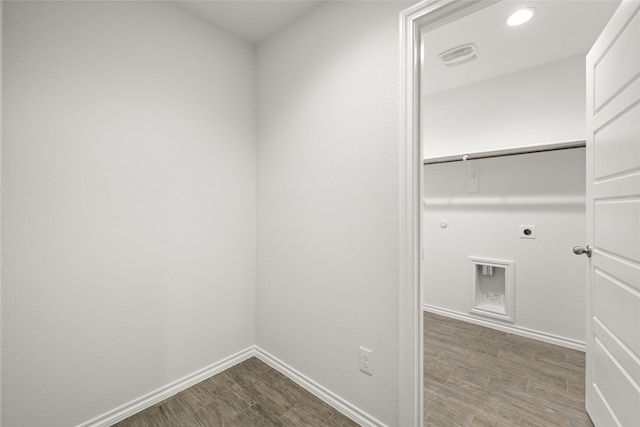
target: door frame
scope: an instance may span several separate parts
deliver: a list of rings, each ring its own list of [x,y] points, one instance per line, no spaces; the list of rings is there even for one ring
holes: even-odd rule
[[[424,0],[400,13],[400,86],[401,102],[400,106],[399,203],[399,365],[399,426],[423,427],[423,322],[421,276],[422,230],[422,195],[423,153],[420,120],[421,35],[423,31],[441,26],[495,3],[500,0]]]

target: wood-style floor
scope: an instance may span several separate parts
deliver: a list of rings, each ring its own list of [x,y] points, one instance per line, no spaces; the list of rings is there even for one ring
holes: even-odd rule
[[[425,426],[442,427],[505,427],[509,426],[566,427],[594,427],[584,409],[584,353],[552,345],[425,312],[424,319],[424,402]],[[258,359],[252,358],[118,423],[116,427],[263,427],[280,426],[341,427],[358,425]]]
[[[251,358],[169,398],[116,424],[117,427],[270,427],[296,427],[300,426],[337,427],[358,426],[358,425],[278,372],[256,358]]]
[[[584,353],[502,332],[429,313],[424,314],[424,404],[425,426],[443,427],[454,426],[476,427],[485,426],[594,427],[584,409],[584,382],[585,362]]]

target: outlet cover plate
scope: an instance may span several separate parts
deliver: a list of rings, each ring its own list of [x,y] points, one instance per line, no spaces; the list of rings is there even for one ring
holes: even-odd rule
[[[359,352],[359,368],[362,372],[372,376],[372,351],[361,346],[360,345]]]

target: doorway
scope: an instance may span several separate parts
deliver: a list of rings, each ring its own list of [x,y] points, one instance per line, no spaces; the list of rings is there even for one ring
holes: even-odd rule
[[[428,48],[420,45],[423,35],[433,31],[446,32],[447,27],[453,28],[467,17],[486,13],[493,7],[506,7],[515,8],[522,5],[516,2],[477,2],[471,3],[447,2],[441,3],[434,2],[417,5],[403,14],[404,30],[403,35],[405,47],[410,46],[404,52],[407,68],[411,70],[405,77],[405,87],[407,96],[405,100],[405,111],[412,113],[404,116],[405,141],[411,140],[413,152],[404,156],[407,162],[404,166],[404,194],[413,194],[422,203],[422,187],[423,177],[422,162],[410,162],[416,158],[410,156],[419,153],[420,159],[424,157],[443,157],[470,154],[486,151],[507,150],[513,147],[508,145],[476,146],[459,147],[445,146],[451,151],[428,152],[428,145],[423,147],[422,142],[427,136],[428,128],[423,122],[423,103],[424,89],[430,82],[439,80],[421,78],[428,68],[422,67],[429,56]],[[411,259],[410,252],[417,247],[427,249],[414,238],[408,238],[408,230],[412,229],[418,236],[422,236],[422,206],[417,206],[414,199],[414,203],[406,201],[402,214],[403,230],[407,233],[401,256],[402,266],[413,266],[414,273],[400,277],[408,295],[414,295],[422,303],[422,289],[415,290],[415,286],[422,283],[421,276],[430,275],[420,267],[420,260],[415,258]],[[401,322],[402,326],[412,330],[414,340],[410,342],[401,342],[401,363],[408,364],[413,362],[414,370],[422,379],[422,371],[413,352],[413,357],[408,354],[408,349],[417,350],[421,345],[418,341],[420,327],[416,325],[417,319],[422,317],[422,306],[418,309],[407,302],[407,297],[401,303],[400,309],[404,312]],[[416,387],[415,375],[413,379],[401,378],[401,414],[407,409],[411,409],[415,421],[422,415],[415,397],[420,393]],[[518,145],[523,146],[545,145],[549,142],[575,142],[577,138],[558,136],[551,139],[533,135],[529,132],[524,132],[530,139],[525,141],[521,138]],[[503,56],[501,60],[513,63],[513,51],[519,48],[532,57],[545,50],[525,48],[521,41],[508,49],[509,54]],[[477,171],[469,167],[461,167],[460,174],[463,184],[478,178]],[[601,18],[605,16],[601,26],[593,24],[593,42],[608,19],[604,13],[588,14],[587,20],[596,16]],[[555,42],[556,47],[566,47],[575,42],[569,37],[552,36],[550,40]],[[461,85],[466,86],[495,77],[501,74],[490,75],[475,72],[476,81],[467,81]],[[591,27],[592,24],[587,25],[584,20],[578,20],[579,30],[574,31],[564,28],[567,34],[584,33],[584,28]],[[543,60],[542,64],[563,60],[568,56],[558,56]],[[610,2],[597,2],[604,7],[607,3],[611,14],[615,10],[617,5]],[[453,29],[453,33],[468,36],[470,27],[466,26],[462,31]],[[508,71],[513,73],[540,65],[529,63],[523,68]],[[469,124],[463,120],[456,123],[458,131]],[[536,11],[541,16],[547,15],[547,11],[539,6]],[[585,49],[573,55],[584,55],[592,44],[588,44]],[[410,60],[411,56],[421,58],[422,63],[417,63]],[[584,338],[574,340],[577,347],[584,342]],[[449,83],[437,83],[441,93],[443,88]],[[577,113],[584,121],[584,108]],[[402,399],[402,396],[413,396],[413,401]],[[504,18],[492,23],[502,26]],[[420,96],[408,96],[409,93],[420,93]],[[460,44],[452,43],[454,49],[465,43]],[[548,2],[568,6],[564,2]],[[482,47],[477,47],[480,54],[485,51]],[[459,76],[463,74],[455,71],[451,73]],[[502,127],[511,124],[505,120]],[[576,2],[570,2],[575,8]],[[543,109],[538,111],[550,113]],[[422,141],[416,144],[416,140]]]

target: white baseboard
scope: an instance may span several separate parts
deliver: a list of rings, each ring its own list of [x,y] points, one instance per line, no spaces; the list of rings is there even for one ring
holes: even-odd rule
[[[343,414],[364,427],[386,427],[386,425],[319,384],[262,349],[257,346],[255,356],[308,391]]]
[[[307,390],[323,401],[354,421],[365,427],[387,427],[386,425],[307,377],[262,349],[255,346],[250,347],[158,389],[132,401],[81,424],[75,427],[108,427],[166,399],[243,361],[255,356]]]
[[[246,349],[212,364],[206,367],[158,389],[132,401],[77,426],[78,427],[105,427],[110,426],[165,399],[169,398],[175,394],[223,371],[251,357],[256,355],[255,348],[256,347],[252,346]]]
[[[423,304],[423,310],[429,312],[475,324],[529,338],[581,351],[586,351],[586,343],[581,341],[571,339],[526,328],[511,325],[507,325],[493,321],[471,316],[467,314],[429,305],[430,304]]]

